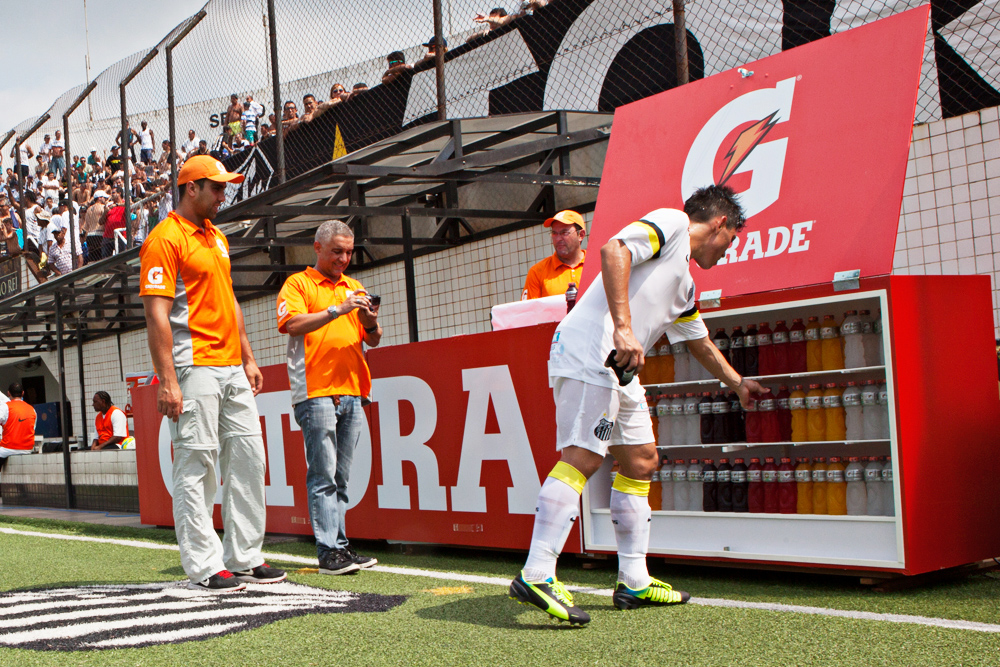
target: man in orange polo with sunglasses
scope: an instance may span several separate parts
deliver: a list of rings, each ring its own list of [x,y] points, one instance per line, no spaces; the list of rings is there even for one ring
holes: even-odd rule
[[[265,453],[255,397],[264,385],[245,330],[243,314],[232,287],[228,240],[212,223],[224,198],[227,182],[242,183],[243,175],[227,172],[221,162],[209,156],[194,156],[185,163],[178,176],[179,202],[175,209],[151,231],[141,250],[140,294],[145,310],[149,348],[159,378],[157,408],[167,419],[173,446],[172,488],[174,521],[182,565],[194,589],[221,594],[245,589],[247,582],[268,584],[286,579],[283,571],[268,567],[261,554],[265,525]],[[214,529],[212,515],[220,464],[223,478],[222,512],[225,534],[221,541]]]
[[[586,234],[584,218],[578,213],[571,210],[565,210],[544,221],[544,226],[551,229],[551,235],[554,252],[551,256],[531,267],[528,273],[522,295],[522,300],[534,299],[548,296],[565,294],[572,282],[578,287],[581,279],[586,252],[581,246]]]

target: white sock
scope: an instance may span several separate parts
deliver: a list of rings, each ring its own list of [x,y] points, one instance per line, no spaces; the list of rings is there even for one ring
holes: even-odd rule
[[[556,562],[574,522],[579,518],[580,493],[565,482],[553,477],[547,477],[540,490],[529,553],[523,572],[524,580],[537,583],[555,576]]]
[[[633,590],[641,590],[650,585],[651,580],[646,563],[650,532],[651,511],[647,497],[624,493],[612,488],[610,507],[611,516],[614,527],[618,549],[619,569],[618,580]]]

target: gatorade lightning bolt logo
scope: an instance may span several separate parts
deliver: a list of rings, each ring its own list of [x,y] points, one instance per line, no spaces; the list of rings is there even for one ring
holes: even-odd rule
[[[770,131],[778,122],[775,118],[780,111],[776,110],[766,117],[757,122],[739,134],[726,154],[728,161],[724,170],[717,185],[724,185],[749,155],[763,140]]]

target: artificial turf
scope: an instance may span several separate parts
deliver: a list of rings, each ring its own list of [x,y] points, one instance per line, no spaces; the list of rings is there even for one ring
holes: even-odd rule
[[[603,664],[612,665],[997,665],[1000,661],[1000,634],[790,613],[687,605],[681,607],[618,612],[607,597],[578,593],[576,601],[594,617],[588,628],[572,628],[552,622],[537,610],[510,602],[503,587],[376,572],[337,577],[297,572],[301,565],[289,564],[292,581],[321,588],[408,596],[404,604],[386,613],[308,615],[210,640],[132,649],[63,653],[0,648],[0,665],[213,665],[456,665]],[[1000,576],[993,573],[892,593],[877,593],[843,577],[663,565],[651,559],[653,573],[700,597],[715,597],[1000,623]],[[183,578],[177,552],[15,535],[0,534],[0,590],[104,583],[169,581]],[[514,576],[524,555],[439,549],[408,555],[385,545],[365,544],[362,552],[377,556],[382,564],[505,577]],[[172,531],[121,528],[0,517],[0,525],[27,530],[173,543]],[[613,558],[604,569],[583,570],[573,559],[565,559],[559,576],[568,583],[606,588],[614,584]],[[265,551],[312,557],[315,547],[303,541],[266,544]]]

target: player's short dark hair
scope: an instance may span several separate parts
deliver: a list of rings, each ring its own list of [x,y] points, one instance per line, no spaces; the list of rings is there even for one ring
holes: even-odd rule
[[[21,397],[23,394],[23,389],[21,384],[17,382],[9,384],[8,390],[8,394],[12,397]]]
[[[95,392],[95,396],[99,398],[106,404],[110,406],[114,404],[113,403],[110,394],[106,391],[101,391]]]
[[[727,227],[738,232],[744,228],[746,221],[743,210],[733,189],[724,185],[711,185],[696,190],[685,202],[684,211],[693,222],[708,222],[718,216],[727,216]]]

